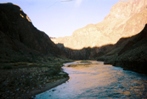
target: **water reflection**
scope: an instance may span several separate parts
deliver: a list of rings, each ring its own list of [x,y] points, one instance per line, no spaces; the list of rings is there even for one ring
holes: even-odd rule
[[[144,75],[138,74],[134,72],[128,71],[124,71],[122,68],[114,67],[110,65],[103,65],[103,63],[102,62],[98,62],[98,64],[95,63],[95,61],[92,62],[95,64],[85,65],[78,65],[75,67],[67,67],[67,65],[71,64],[71,63],[65,64],[66,66],[62,68],[64,69],[64,71],[68,73],[70,77],[69,81],[57,87],[45,92],[38,95],[37,95],[35,99],[138,99],[147,98],[147,77]],[[76,62],[72,63],[73,64],[76,64]]]

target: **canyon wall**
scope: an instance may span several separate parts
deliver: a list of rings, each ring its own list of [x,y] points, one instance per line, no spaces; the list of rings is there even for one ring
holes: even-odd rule
[[[147,1],[145,0],[121,0],[111,8],[110,13],[106,16],[102,22],[95,24],[89,24],[86,26],[82,28],[78,29],[70,36],[67,37],[55,38],[51,40],[56,43],[56,44],[61,43],[66,47],[73,49],[81,49],[87,47],[98,47],[109,44],[115,44],[120,38],[125,37],[129,37],[138,33],[142,30],[147,22]]]
[[[27,60],[33,60],[33,58],[35,58],[40,55],[56,56],[60,56],[61,54],[60,50],[59,49],[50,39],[45,33],[39,30],[35,27],[33,25],[31,21],[28,16],[24,13],[20,7],[11,3],[3,3],[5,4],[0,4],[0,62],[16,61]]]

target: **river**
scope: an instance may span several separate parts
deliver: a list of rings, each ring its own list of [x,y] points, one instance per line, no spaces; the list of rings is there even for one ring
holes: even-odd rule
[[[70,78],[67,82],[60,85],[47,91],[40,94],[36,95],[35,99],[147,99],[147,76],[145,75],[139,74],[131,71],[125,70],[119,67],[115,67],[110,65],[104,65],[103,62],[91,61],[93,62],[89,65],[78,65],[74,67],[68,67],[68,65],[73,64],[78,64],[79,62],[80,61],[76,62],[68,63],[64,64],[63,70],[69,74]]]

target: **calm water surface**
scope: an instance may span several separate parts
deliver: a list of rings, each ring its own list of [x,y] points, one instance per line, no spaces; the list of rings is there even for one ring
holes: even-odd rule
[[[47,91],[40,94],[36,95],[35,99],[147,99],[147,76],[143,75],[130,71],[123,70],[123,69],[118,67],[114,67],[110,65],[105,65],[101,62],[97,62],[97,64],[93,64],[86,66],[81,66],[79,65],[75,67],[67,67],[67,65],[72,64],[76,64],[76,62],[72,62],[74,63],[68,63],[63,67],[64,71],[68,73],[70,77],[70,79],[65,83]],[[96,61],[92,61],[95,63],[96,63]]]

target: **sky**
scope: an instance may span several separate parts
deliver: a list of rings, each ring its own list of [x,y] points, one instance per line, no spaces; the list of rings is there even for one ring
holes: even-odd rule
[[[113,5],[119,1],[117,0],[0,0],[0,3],[3,3],[10,2],[20,6],[24,12],[28,15],[32,22],[35,27],[44,32],[51,37],[59,37],[70,36],[76,30],[85,26],[89,24],[95,24],[102,21],[109,13],[110,10]]]

